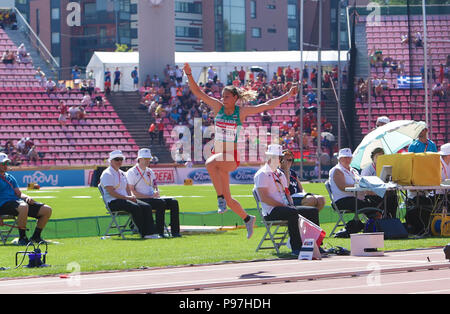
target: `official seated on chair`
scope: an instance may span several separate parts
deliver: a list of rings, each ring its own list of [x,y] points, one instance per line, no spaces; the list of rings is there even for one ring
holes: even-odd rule
[[[355,169],[350,166],[353,156],[350,148],[344,148],[339,151],[338,158],[338,164],[329,171],[329,179],[331,190],[335,203],[339,210],[346,210],[354,212],[356,210],[355,203],[357,202],[358,210],[367,207],[372,207],[372,204],[368,201],[364,199],[364,192],[358,193],[358,198],[355,199],[354,193],[345,191],[345,188],[350,187],[354,187],[356,182],[359,180],[359,175],[356,169]]]
[[[26,226],[28,217],[33,217],[37,219],[37,224],[34,232],[30,240],[38,243],[42,241],[41,234],[52,214],[52,209],[50,206],[37,202],[27,195],[21,192],[19,188],[16,180],[11,174],[7,173],[9,163],[11,162],[7,155],[3,153],[0,153],[0,216],[5,215],[17,216],[17,223],[19,231],[19,238],[18,245],[27,245],[29,241],[26,235]]]
[[[266,155],[268,159],[265,165],[260,168],[255,175],[254,180],[254,187],[257,192],[261,202],[263,215],[265,220],[287,220],[292,254],[298,256],[302,245],[299,229],[298,219],[300,214],[306,218],[305,212],[313,213],[312,215],[316,214],[318,219],[317,209],[310,207],[302,207],[301,212],[293,205],[293,201],[289,194],[288,183],[285,175],[278,168],[280,161],[283,155],[281,145],[275,144],[270,144]]]
[[[109,154],[109,160],[110,166],[104,170],[100,178],[100,183],[105,192],[104,198],[111,211],[125,211],[130,213],[141,237],[145,239],[154,238],[160,238],[155,232],[152,210],[150,205],[138,199],[130,193],[125,173],[120,168],[125,157],[120,150],[115,150]]]
[[[160,196],[157,185],[155,173],[149,167],[152,157],[150,148],[143,148],[138,151],[137,164],[128,170],[126,174],[129,187],[132,193],[137,199],[149,204],[156,212],[156,231],[160,236],[164,237],[165,217],[165,210],[170,209],[170,217],[171,233],[173,237],[180,237],[179,210],[179,205],[177,200],[171,198],[163,199]]]

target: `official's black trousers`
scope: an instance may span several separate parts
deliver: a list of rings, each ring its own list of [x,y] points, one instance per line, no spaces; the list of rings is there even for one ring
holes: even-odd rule
[[[302,246],[302,242],[299,229],[299,225],[298,220],[300,215],[318,225],[319,225],[318,211],[317,208],[306,206],[296,206],[296,208],[287,207],[283,207],[279,206],[273,208],[269,215],[268,215],[263,218],[268,221],[273,220],[288,220],[288,230],[290,238],[290,242],[292,250],[300,250]]]
[[[147,199],[142,199],[140,200],[150,205],[152,209],[156,210],[156,233],[162,235],[164,234],[165,214],[166,209],[170,210],[170,223],[171,231],[172,235],[179,235],[180,231],[179,212],[179,205],[177,200],[169,198],[163,198],[165,199],[157,198],[151,198]]]
[[[133,221],[142,237],[147,235],[151,235],[155,233],[154,223],[152,213],[152,207],[145,202],[138,199],[136,203],[128,200],[121,199],[112,200],[108,205],[111,211],[125,211],[131,214]]]

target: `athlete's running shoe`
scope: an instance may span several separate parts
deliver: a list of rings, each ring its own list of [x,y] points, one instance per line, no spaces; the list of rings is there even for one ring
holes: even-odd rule
[[[226,200],[222,197],[218,197],[218,213],[221,214],[225,213],[227,211],[227,207]]]

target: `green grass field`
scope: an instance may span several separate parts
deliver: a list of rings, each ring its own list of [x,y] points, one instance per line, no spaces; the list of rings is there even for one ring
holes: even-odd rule
[[[105,215],[105,209],[101,198],[98,189],[89,187],[89,188],[59,188],[23,191],[38,201],[43,202],[53,207],[53,212],[52,219],[62,219],[78,217],[100,216]],[[181,212],[206,212],[216,210],[216,198],[214,189],[212,185],[204,185],[182,186],[171,185],[169,186],[160,186],[161,196],[174,197],[178,200]],[[231,185],[231,194],[239,201],[244,208],[255,208],[255,202],[252,195],[252,191],[253,185]],[[326,195],[325,187],[321,184],[305,184],[305,188],[309,192],[324,195]]]
[[[282,253],[279,257],[274,250],[255,250],[264,232],[264,228],[258,227],[251,239],[247,241],[245,229],[237,229],[221,233],[185,235],[181,238],[148,240],[141,240],[136,236],[131,236],[129,240],[124,240],[114,237],[103,239],[99,236],[64,238],[53,239],[59,243],[50,244],[46,262],[52,266],[38,269],[15,268],[15,254],[19,251],[24,251],[26,247],[19,247],[9,244],[0,246],[0,267],[6,267],[10,269],[0,271],[0,278],[68,273],[75,271],[88,272],[104,270],[114,270],[212,263],[228,261],[241,261],[284,258],[289,256],[289,249],[282,247]],[[37,200],[49,204],[53,209],[52,221],[83,217],[105,216],[104,205],[96,188],[58,188],[24,192]],[[187,214],[192,213],[191,223],[203,218],[202,213],[220,223],[220,215],[213,213],[216,209],[216,200],[213,187],[208,185],[198,186],[160,186],[161,195],[176,197],[180,204],[180,211]],[[425,239],[385,240],[385,251],[443,246],[449,242],[448,238],[430,237]],[[235,185],[231,187],[232,194],[242,203],[243,207],[254,211],[255,203],[251,195],[252,185]],[[321,212],[321,227],[329,234],[334,225],[333,220],[334,215],[328,207]],[[350,250],[350,240],[325,237],[325,248],[340,245]],[[306,184],[305,189],[309,192],[326,195],[323,184]],[[240,223],[240,219],[232,211],[226,221]],[[30,225],[30,234],[35,226]],[[53,228],[50,221],[48,229]]]

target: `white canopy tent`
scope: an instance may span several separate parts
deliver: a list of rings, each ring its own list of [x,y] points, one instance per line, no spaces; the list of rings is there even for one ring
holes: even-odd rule
[[[300,51],[250,51],[246,52],[175,52],[175,63],[181,67],[187,62],[191,65],[194,77],[198,79],[205,79],[200,77],[204,70],[211,65],[216,71],[219,79],[223,82],[227,82],[227,75],[234,70],[234,66],[239,70],[242,65],[246,70],[252,66],[258,66],[264,69],[270,78],[279,66],[285,67],[289,65],[293,68],[300,68]],[[103,89],[104,73],[107,68],[113,73],[117,66],[122,73],[121,90],[129,91],[133,90],[133,82],[131,76],[131,72],[135,66],[139,66],[139,52],[94,52],[86,71],[93,69],[97,87]],[[337,64],[338,58],[338,51],[322,51],[321,60],[323,66],[333,66]],[[318,51],[303,51],[303,60],[306,65],[311,66],[317,64],[318,58]],[[341,51],[341,62],[347,62],[347,51]],[[139,73],[141,84],[147,75],[148,74],[152,77],[154,73]],[[162,64],[162,70],[166,65]]]
[[[94,52],[94,53],[86,68],[86,72],[88,73],[93,70],[96,86],[102,90],[104,89],[104,75],[107,68],[111,73],[111,88],[113,88],[114,72],[117,67],[122,72],[121,83],[121,91],[133,91],[133,80],[131,77],[131,73],[134,69],[135,66],[139,66],[139,56],[138,52]]]

